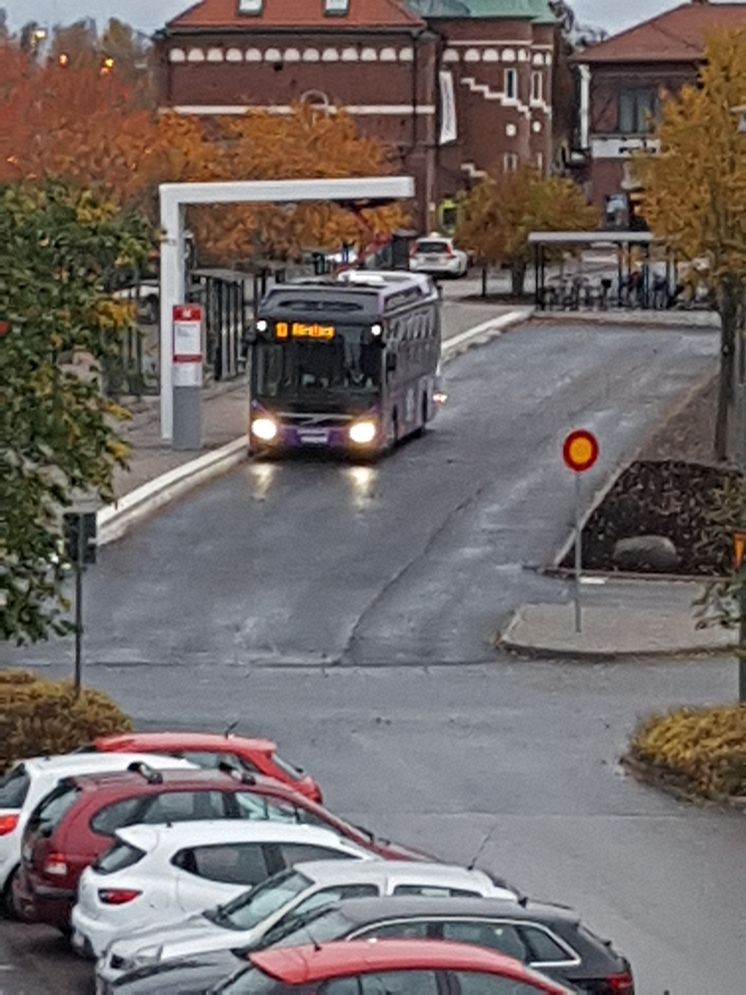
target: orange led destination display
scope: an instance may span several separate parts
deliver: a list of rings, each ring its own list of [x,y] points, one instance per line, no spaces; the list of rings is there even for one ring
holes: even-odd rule
[[[287,322],[277,322],[275,328],[276,338],[281,340],[294,339],[313,339],[327,341],[332,340],[336,334],[336,330],[333,325],[309,324],[298,322],[289,323]]]

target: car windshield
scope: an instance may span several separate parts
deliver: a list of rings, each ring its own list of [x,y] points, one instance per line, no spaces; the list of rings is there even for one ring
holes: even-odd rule
[[[244,893],[229,903],[205,915],[218,925],[235,930],[250,930],[307,889],[312,883],[309,879],[297,871],[287,870],[267,880],[250,891]]]
[[[271,947],[289,947],[300,946],[310,943],[323,943],[346,936],[354,926],[341,910],[330,910],[324,905],[298,914],[286,916],[264,935],[251,949]]]
[[[372,398],[380,386],[383,351],[368,327],[336,325],[334,337],[329,340],[258,341],[255,359],[255,392],[259,398],[304,401],[326,398],[344,399],[351,397]]]
[[[438,254],[447,253],[450,248],[449,244],[445,241],[428,240],[426,241],[421,241],[417,243],[417,252],[420,254]]]
[[[25,800],[31,782],[23,764],[19,764],[14,767],[0,779],[0,809],[21,809]]]

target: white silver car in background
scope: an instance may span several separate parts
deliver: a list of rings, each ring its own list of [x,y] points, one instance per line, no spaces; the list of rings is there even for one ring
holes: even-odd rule
[[[469,267],[468,253],[456,248],[452,238],[434,233],[429,236],[417,239],[413,247],[410,259],[410,268],[413,272],[429,274],[433,276],[444,276],[458,278],[466,275]]]

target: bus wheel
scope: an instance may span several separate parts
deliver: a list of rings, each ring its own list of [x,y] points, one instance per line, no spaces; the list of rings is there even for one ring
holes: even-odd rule
[[[425,433],[427,429],[427,422],[428,408],[427,395],[423,394],[422,401],[421,424],[415,432],[414,435],[418,438],[422,437]]]

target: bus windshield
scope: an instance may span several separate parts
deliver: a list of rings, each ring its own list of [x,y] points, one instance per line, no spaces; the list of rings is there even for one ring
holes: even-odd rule
[[[321,340],[258,341],[254,356],[254,389],[258,398],[301,402],[315,399],[326,398],[340,400],[351,396],[372,397],[380,390],[384,351],[367,326],[336,325],[334,338],[329,341]]]

